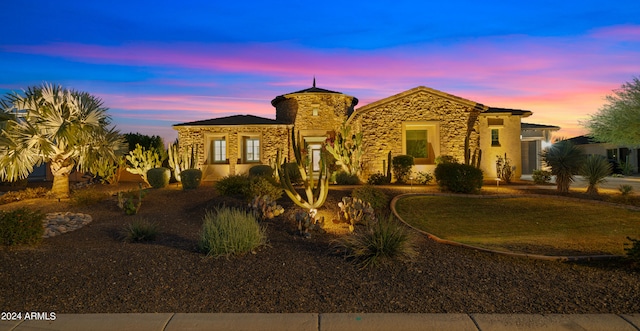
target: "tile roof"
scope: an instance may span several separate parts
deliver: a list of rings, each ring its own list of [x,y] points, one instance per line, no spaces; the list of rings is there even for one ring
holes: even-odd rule
[[[528,123],[521,123],[521,129],[541,129],[558,130],[561,128],[557,126],[546,125],[529,123]]]
[[[182,123],[173,125],[174,126],[214,126],[221,125],[219,126],[238,125],[274,125],[283,124],[273,119],[265,118],[252,115],[234,115],[230,116],[210,119],[191,122]]]

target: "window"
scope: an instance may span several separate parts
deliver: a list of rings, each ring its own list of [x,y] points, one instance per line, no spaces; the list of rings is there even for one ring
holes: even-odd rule
[[[226,152],[226,141],[224,137],[216,138],[211,142],[211,146],[210,159],[211,163],[225,163],[227,159]]]
[[[606,150],[607,154],[607,158],[613,160],[617,160],[618,158],[618,150],[616,149],[608,149]]]
[[[499,137],[499,129],[491,129],[491,146],[500,146]]]
[[[416,165],[426,165],[435,163],[435,157],[440,154],[440,137],[439,121],[421,121],[409,122],[402,122],[401,144],[403,148],[402,153],[404,154],[413,156]]]
[[[427,130],[405,130],[406,138],[406,154],[412,156],[416,159],[423,159],[429,157],[428,144],[428,134]]]
[[[244,154],[245,158],[245,162],[259,162],[260,160],[260,142],[259,138],[245,138]]]

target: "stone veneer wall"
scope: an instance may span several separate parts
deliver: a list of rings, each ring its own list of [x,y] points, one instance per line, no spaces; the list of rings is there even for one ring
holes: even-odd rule
[[[328,131],[337,130],[346,119],[352,108],[353,97],[344,94],[336,93],[295,93],[284,96],[288,99],[281,101],[276,105],[276,120],[294,124],[296,131],[300,131],[303,136],[321,135],[325,136]],[[313,117],[313,109],[318,108],[318,115]]]
[[[290,141],[291,125],[233,125],[229,126],[214,126],[174,127],[178,132],[178,137],[181,149],[194,144],[197,146],[198,156],[198,165],[203,168],[203,179],[218,179],[223,176],[243,173],[251,166],[257,163],[238,164],[238,159],[242,159],[240,148],[242,142],[240,140],[242,136],[253,135],[260,136],[261,149],[260,159],[262,164],[268,165],[276,159],[277,151],[281,150],[286,153]],[[213,135],[226,135],[228,164],[216,164],[210,165],[206,164],[208,153],[207,148],[210,148],[204,144],[208,141],[207,137]]]
[[[473,150],[479,147],[479,133],[477,118],[481,110],[472,103],[461,103],[424,91],[408,92],[410,93],[401,93],[397,98],[391,97],[389,101],[378,105],[366,106],[357,110],[349,121],[355,130],[363,133],[363,170],[362,179],[366,180],[370,175],[383,170],[383,163],[387,158],[387,154],[390,150],[393,156],[402,155],[403,151],[402,123],[409,121],[439,121],[439,135],[440,151],[439,155],[450,155],[456,157],[460,162],[464,162],[464,155],[465,139],[469,126],[471,127],[469,146]]]

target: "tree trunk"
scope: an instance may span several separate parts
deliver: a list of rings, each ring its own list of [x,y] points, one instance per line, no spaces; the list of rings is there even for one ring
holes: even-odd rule
[[[55,175],[54,176],[52,188],[52,193],[55,197],[60,198],[68,198],[70,194],[69,183],[69,176],[70,175],[67,173]]]
[[[69,184],[69,176],[75,165],[68,159],[58,158],[54,158],[50,160],[50,168],[54,178],[52,189],[52,193],[55,197],[60,198],[68,198],[70,193]]]

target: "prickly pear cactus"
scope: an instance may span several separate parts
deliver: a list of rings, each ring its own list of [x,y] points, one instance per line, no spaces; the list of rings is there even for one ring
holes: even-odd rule
[[[349,224],[349,231],[354,232],[356,224],[369,224],[375,220],[375,214],[373,209],[369,203],[357,198],[347,197],[343,197],[341,202],[337,203],[340,209],[339,214],[339,220]]]
[[[263,196],[256,196],[249,204],[249,208],[251,208],[254,214],[257,217],[263,220],[272,219],[284,213],[284,208],[276,203],[268,194]]]

